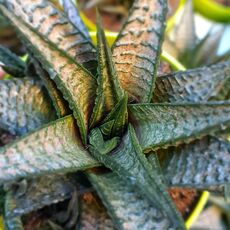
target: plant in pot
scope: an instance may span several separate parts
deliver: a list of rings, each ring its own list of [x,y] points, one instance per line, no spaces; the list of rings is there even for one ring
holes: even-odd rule
[[[99,18],[97,33],[98,46],[96,50],[77,14],[68,15],[78,19],[78,25],[73,25],[73,18],[68,18],[47,0],[29,0],[25,1],[3,0],[0,7],[0,11],[15,27],[30,56],[27,67],[17,68],[17,73],[26,77],[1,81],[1,103],[0,124],[2,129],[21,137],[0,149],[0,181],[4,189],[4,221],[6,229],[22,229],[29,222],[33,230],[39,219],[39,224],[45,219],[46,227],[39,225],[40,229],[50,228],[63,229],[79,228],[124,229],[185,229],[184,221],[168,194],[167,189],[172,186],[197,188],[201,189],[221,191],[222,187],[229,184],[229,142],[219,136],[230,126],[230,105],[224,92],[226,79],[229,79],[229,62],[223,62],[209,67],[173,73],[164,76],[156,77],[164,30],[167,5],[165,1],[155,0],[144,1],[136,0],[126,22],[111,51],[108,45]],[[102,201],[84,195],[78,210],[78,197],[91,188],[89,184],[84,184],[86,176]],[[73,173],[81,170],[85,175]],[[9,57],[10,53],[5,50],[5,57]],[[20,60],[13,66],[20,67]],[[67,205],[63,200],[70,197]]]

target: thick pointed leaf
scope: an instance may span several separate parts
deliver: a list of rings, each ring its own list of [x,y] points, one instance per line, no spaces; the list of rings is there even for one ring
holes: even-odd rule
[[[187,67],[194,67],[194,61],[195,63],[194,57],[196,46],[197,40],[195,24],[195,23],[192,0],[188,0],[182,10],[181,14],[177,19],[175,25],[169,33],[165,41],[163,46],[165,51],[166,51],[178,59],[181,63]]]
[[[130,101],[141,102],[149,102],[152,97],[157,68],[161,50],[161,43],[163,38],[167,5],[167,1],[157,0],[135,0],[129,16],[113,47],[113,58],[117,69],[120,82],[124,90],[128,92]]]
[[[72,0],[63,0],[63,4],[64,10],[68,16],[69,20],[75,25],[82,34],[84,34],[84,36],[88,38],[90,37],[88,31],[81,18],[78,10],[77,7]]]
[[[169,158],[168,162],[164,167],[164,172],[165,176],[168,180],[169,185],[177,187],[180,186],[184,187],[201,188],[206,188],[210,187],[223,185],[228,184],[230,185],[230,142],[218,139],[214,137],[206,137],[204,139],[192,142],[191,144],[184,145],[174,148],[167,150]]]
[[[183,221],[181,217],[168,194],[166,188],[162,182],[152,175],[152,168],[151,166],[145,157],[142,151],[134,132],[133,128],[130,126],[127,133],[122,140],[121,144],[113,151],[107,152],[109,153],[102,152],[101,148],[102,144],[100,143],[102,135],[100,133],[99,129],[95,129],[91,131],[90,138],[90,144],[91,144],[89,148],[92,155],[118,175],[121,179],[124,178],[133,184],[143,195],[147,197],[150,202],[167,215],[172,222],[175,227],[179,227],[183,230]]]
[[[97,50],[98,56],[98,64],[99,62],[98,73],[99,75],[97,79],[98,84],[97,95],[95,105],[91,119],[91,126],[95,125],[106,117],[106,116],[124,96],[124,93],[119,83],[117,72],[112,60],[112,56],[110,48],[106,39],[105,34],[103,30],[101,25],[101,21],[98,14],[97,17],[97,30],[98,52]]]
[[[13,134],[22,135],[42,125],[43,124],[55,119],[55,112],[48,95],[47,95],[46,91],[42,85],[41,81],[26,77],[22,79],[12,79],[8,80],[0,81],[0,128],[4,129],[8,131]]]
[[[112,111],[110,112],[102,123],[103,123],[100,127],[101,130],[103,134],[106,139],[109,139],[116,136],[122,136],[123,132],[124,133],[126,126],[128,122],[128,117],[127,104],[128,98],[126,94],[125,95],[122,100],[120,100]]]
[[[154,104],[132,105],[128,105],[130,119],[135,128],[141,147],[147,151],[153,148],[154,149],[170,146],[174,146],[180,143],[188,142],[195,139],[219,130],[225,130],[230,124],[230,102],[212,102],[214,103],[180,104]]]
[[[21,77],[25,76],[26,65],[25,64],[19,57],[14,54],[9,50],[7,48],[0,45],[0,65],[4,70],[6,72],[16,77]]]
[[[192,0],[188,0],[186,3],[184,9],[183,7],[183,12],[181,16],[180,20],[173,29],[172,34],[173,32],[174,41],[177,48],[182,53],[186,52],[190,52],[195,48],[196,42],[196,33],[193,8]]]
[[[94,73],[96,69],[97,64],[96,57],[96,52],[92,43],[90,39],[83,34],[80,30],[71,23],[65,15],[61,12],[52,4],[46,0],[26,0],[28,1],[21,0],[17,1],[13,0],[5,0],[7,7],[16,15],[33,28],[39,32],[43,36],[57,45],[61,49],[68,53],[69,55],[77,60],[77,62],[81,64]]]
[[[23,224],[20,217],[17,217],[9,218],[6,216],[4,216],[4,229],[7,230],[24,230],[23,225]],[[14,199],[11,191],[10,191],[6,194],[5,201],[5,213],[9,213],[10,212],[14,209],[15,205],[15,201]]]
[[[63,117],[70,114],[71,112],[69,108],[68,103],[63,97],[61,92],[57,87],[55,83],[50,78],[49,74],[45,71],[37,60],[33,58],[33,64],[38,75],[42,80],[46,87],[50,97],[51,97],[52,101],[56,111],[58,118]]]
[[[144,229],[167,229],[173,225],[168,218],[161,212],[161,210],[155,208],[146,198],[139,195],[139,192],[136,191],[133,186],[129,184],[126,180],[119,178],[115,173],[97,174],[90,173],[88,175],[102,201],[106,207],[112,219],[114,224],[117,229],[135,230]]]
[[[204,67],[186,71],[182,71],[161,76],[157,77],[156,82],[156,87],[154,91],[153,100],[155,102],[181,102],[188,101],[193,102],[206,101],[212,98],[213,99],[215,98],[224,100],[229,91],[229,84],[227,84],[230,79],[230,61],[219,63],[217,65],[213,65],[209,67]]]
[[[88,153],[84,148],[80,140],[74,119],[71,115],[51,123],[46,126],[15,142],[0,149],[0,183],[1,183],[23,177],[39,176],[45,173],[65,172],[72,171],[83,170],[87,168],[97,166],[98,164]]]
[[[71,195],[75,189],[73,184],[66,176],[62,175],[46,175],[46,176],[33,179],[28,181],[25,193],[19,196],[17,193],[17,191],[13,192],[12,196],[14,199],[14,207],[10,211],[5,213],[6,218],[11,218],[19,215],[20,216],[26,214],[35,210],[37,210],[54,203],[60,202],[66,199],[71,197]]]
[[[69,102],[69,106],[73,111],[74,116],[77,120],[81,135],[84,143],[86,143],[89,116],[91,115],[93,104],[94,103],[96,82],[92,75],[75,62],[74,60],[51,44],[51,43],[46,42],[43,38],[38,35],[38,33],[27,26],[5,8],[1,6],[1,11],[20,31],[21,36],[29,50],[39,59],[42,65],[48,72],[50,76],[55,82],[60,90],[63,94],[65,99]]]
[[[220,43],[224,33],[225,29],[224,26],[217,31],[210,31],[204,39],[204,41],[201,40],[201,41],[197,46],[195,50],[195,53],[193,66],[199,66],[211,64],[215,61]]]

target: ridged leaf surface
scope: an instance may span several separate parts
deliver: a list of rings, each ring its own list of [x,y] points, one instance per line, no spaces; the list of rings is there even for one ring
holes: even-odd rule
[[[180,215],[176,209],[170,197],[166,190],[166,186],[153,175],[152,176],[151,166],[144,155],[133,130],[132,126],[129,126],[127,133],[123,138],[119,146],[115,150],[110,149],[109,152],[104,152],[102,148],[103,144],[101,138],[100,133],[98,133],[96,129],[91,131],[90,138],[90,145],[89,149],[92,155],[118,175],[132,183],[150,202],[167,215],[172,222],[175,227],[179,227],[183,229],[183,221]]]
[[[0,149],[0,183],[1,183],[23,177],[39,176],[45,173],[65,172],[72,171],[83,170],[89,167],[93,167],[99,164],[90,156],[81,143],[74,119],[71,115],[51,123],[46,126],[15,142],[10,145],[5,146]]]
[[[170,221],[160,210],[155,208],[146,198],[141,196],[137,190],[125,180],[120,178],[114,173],[99,174],[95,174],[91,173],[89,176],[90,180],[98,192],[100,197],[102,201],[106,207],[117,229],[126,230],[153,229],[167,229],[172,226]]]
[[[48,95],[45,89],[42,85],[41,81],[26,77],[22,79],[16,79],[4,80],[0,81],[0,128],[4,129],[14,134],[18,135],[22,135],[36,128],[37,128],[43,124],[55,119],[55,112]]]
[[[129,113],[132,124],[133,124],[138,136],[140,144],[143,149],[156,149],[161,147],[174,146],[203,136],[219,130],[223,130],[230,125],[230,102],[213,102],[214,103],[182,104],[154,104],[132,105],[128,105]]]
[[[186,71],[182,71],[161,76],[157,77],[156,82],[156,87],[154,91],[153,98],[153,102],[179,102],[188,101],[193,102],[206,101],[212,98],[216,98],[219,100],[224,100],[229,91],[230,72],[230,61],[219,63],[217,65],[213,65],[209,67],[204,67]]]
[[[98,62],[99,66],[98,67],[98,76],[97,81],[98,85],[97,92],[97,97],[95,102],[95,106],[91,118],[91,125],[97,124],[106,117],[106,116],[124,96],[124,92],[120,86],[116,69],[112,60],[112,54],[105,36],[105,34],[102,28],[101,21],[97,13],[97,38],[98,46],[97,44]]]
[[[43,39],[39,34],[23,23],[16,17],[5,8],[1,6],[1,11],[20,31],[21,36],[29,50],[39,59],[42,65],[48,72],[50,76],[55,82],[62,93],[63,93],[64,97],[69,103],[70,108],[73,110],[74,117],[76,118],[80,131],[82,138],[84,143],[86,143],[89,117],[91,115],[92,109],[94,103],[96,82],[92,75],[75,62],[74,60],[51,44]]]
[[[120,82],[124,90],[128,92],[130,101],[141,102],[148,102],[151,100],[156,74],[157,66],[161,50],[161,43],[163,39],[165,24],[166,11],[167,7],[167,2],[163,0],[135,0],[131,9],[130,14],[113,47],[113,58],[117,69]]]
[[[66,176],[60,174],[54,175],[48,175],[34,179],[28,181],[26,185],[26,189],[25,193],[19,195],[16,190],[11,194],[14,199],[14,207],[9,212],[5,212],[5,217],[11,218],[19,215],[20,216],[26,214],[35,210],[37,210],[54,203],[60,202],[66,199],[71,197],[71,195],[75,188],[73,184]]]
[[[5,0],[6,5],[12,12],[37,31],[43,36],[57,45],[58,47],[66,52],[78,62],[94,73],[96,69],[97,63],[96,56],[96,52],[92,43],[90,39],[84,35],[78,27],[74,26],[65,15],[56,8],[53,4],[46,0]]]
[[[207,137],[199,141],[196,141],[186,145],[182,145],[178,147],[167,150],[170,160],[164,168],[165,178],[167,178],[170,186],[188,187],[197,188],[211,187],[219,185],[230,184],[230,142],[226,140],[226,141],[212,137]]]
[[[50,77],[47,71],[44,70],[39,62],[35,59],[32,60],[35,70],[38,75],[42,80],[47,90],[50,97],[51,98],[56,111],[56,113],[59,118],[67,115],[71,113],[67,102],[63,97],[61,92],[57,87],[55,83]]]

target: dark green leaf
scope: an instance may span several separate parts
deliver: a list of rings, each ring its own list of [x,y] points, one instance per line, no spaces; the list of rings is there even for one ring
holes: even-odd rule
[[[48,95],[47,95],[46,91],[42,85],[41,81],[26,77],[22,79],[13,79],[1,81],[0,82],[0,128],[4,129],[14,134],[18,135],[22,135],[42,125],[43,124],[55,119],[55,112]]]
[[[109,139],[116,136],[122,136],[125,130],[125,128],[128,122],[127,102],[128,98],[126,94],[125,95],[121,101],[120,100],[111,112],[110,112],[102,123],[104,124],[100,126],[100,128],[103,134],[106,139]]]
[[[162,171],[160,163],[158,158],[157,153],[154,152],[150,154],[147,159],[148,159],[149,163],[151,164],[154,176],[156,178],[163,183],[165,183],[165,178],[163,174],[163,171]]]
[[[98,63],[99,61],[98,73],[99,75],[97,79],[98,85],[97,92],[97,96],[94,109],[91,118],[91,127],[97,124],[106,117],[106,116],[124,96],[124,92],[120,86],[116,70],[112,60],[112,54],[105,36],[105,34],[102,28],[100,19],[98,14],[97,17],[97,26],[98,56]]]
[[[17,16],[21,18],[25,22],[38,32],[45,38],[56,44],[57,47],[68,53],[71,57],[75,58],[77,62],[81,64],[95,74],[97,64],[96,57],[96,53],[93,45],[90,39],[83,34],[80,30],[71,23],[65,15],[61,12],[52,4],[46,0],[30,0],[26,1],[22,0],[14,1],[16,0],[6,0],[4,1],[8,8],[10,10]]]
[[[2,187],[0,187],[0,214],[2,217],[4,210],[4,205],[5,193]]]
[[[109,168],[119,175],[122,179],[125,178],[138,188],[141,193],[148,198],[148,199],[152,204],[165,213],[175,226],[173,227],[179,227],[183,230],[183,221],[180,215],[176,209],[163,183],[157,179],[153,173],[152,168],[145,157],[139,145],[134,131],[132,127],[130,126],[127,133],[122,140],[119,146],[115,150],[110,152],[106,154],[101,147],[101,135],[99,129],[95,129],[91,131],[90,138],[89,140],[91,144],[89,148],[92,155]]]
[[[49,75],[42,67],[39,62],[35,59],[33,59],[33,63],[35,68],[38,75],[42,80],[46,87],[50,97],[51,97],[53,104],[56,110],[57,115],[59,118],[70,114],[71,113],[67,103],[63,97],[61,92],[60,91],[57,87],[55,83],[51,80]]]
[[[226,61],[209,67],[204,67],[186,71],[182,71],[161,76],[156,79],[156,87],[154,91],[153,102],[183,102],[187,101],[194,102],[205,101],[216,98],[220,100],[224,100],[226,96],[230,91],[228,81],[230,81],[230,61]]]
[[[135,128],[141,147],[147,151],[151,149],[165,148],[169,146],[174,146],[182,143],[191,141],[193,139],[200,138],[203,136],[219,130],[223,130],[230,126],[230,102],[226,101],[226,102],[201,103],[193,104],[195,103],[161,104],[153,104],[131,105],[128,106],[130,119]]]
[[[91,173],[92,174],[88,174],[90,180],[94,186],[98,193],[102,201],[106,207],[111,217],[116,228],[120,230],[130,229],[134,230],[145,229],[168,229],[173,226],[170,221],[160,210],[155,208],[149,201],[146,197],[141,197],[138,191],[123,178],[122,179],[114,173],[95,174]]]
[[[14,199],[14,206],[9,212],[5,213],[6,218],[11,218],[20,215],[20,216],[26,214],[35,210],[37,210],[54,203],[60,202],[66,199],[71,197],[71,195],[75,189],[73,184],[66,176],[62,175],[48,175],[41,177],[28,181],[25,193],[19,196],[16,190],[11,194]]]
[[[167,1],[157,0],[152,0],[143,3],[141,0],[135,0],[129,16],[113,47],[113,57],[118,74],[120,82],[123,88],[129,94],[129,101],[142,102],[150,102],[151,99],[155,81],[157,66],[161,51],[161,43],[162,43],[165,25],[165,20],[167,8]]]
[[[69,102],[69,106],[73,111],[74,117],[76,118],[84,144],[86,144],[89,117],[92,112],[94,102],[96,82],[92,75],[78,64],[74,62],[74,60],[60,50],[56,48],[53,44],[48,42],[41,37],[39,35],[36,31],[27,26],[5,8],[0,6],[2,12],[20,31],[21,36],[29,50],[38,58],[42,65],[47,71],[52,79],[63,94],[65,99]]]
[[[207,137],[201,140],[192,142],[191,144],[183,145],[176,148],[172,148],[167,150],[167,154],[170,159],[168,163],[164,167],[164,172],[165,176],[168,180],[169,185],[177,187],[177,186],[197,188],[206,188],[210,187],[230,184],[230,142],[218,139],[214,137]]]
[[[0,45],[0,65],[4,70],[6,72],[16,77],[24,77],[25,75],[26,66],[24,62],[17,56],[14,54],[8,49],[7,48]]]
[[[100,154],[105,155],[112,151],[115,147],[116,148],[119,142],[119,139],[116,137],[113,138],[109,140],[105,141],[101,132],[100,129],[96,128],[97,129],[92,130],[90,136],[90,143],[94,148],[99,149],[100,153]]]
[[[0,149],[0,179],[1,183],[23,177],[39,176],[45,173],[65,172],[72,171],[82,170],[93,167],[98,165],[97,161],[92,158],[84,148],[80,140],[80,139],[73,116],[68,116],[51,123],[21,139],[9,145],[5,146]]]

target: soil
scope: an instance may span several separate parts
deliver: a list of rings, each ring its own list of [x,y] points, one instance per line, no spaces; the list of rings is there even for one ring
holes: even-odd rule
[[[0,130],[0,146],[3,146],[9,143],[15,139],[15,136],[12,135],[4,131]]]
[[[186,219],[194,208],[197,203],[197,202],[199,199],[200,195],[196,190],[192,189],[171,188],[170,190],[169,188],[169,193],[175,204],[177,208],[185,219]]]

